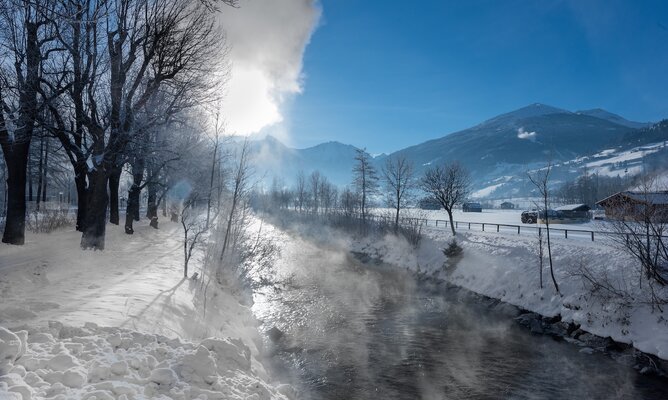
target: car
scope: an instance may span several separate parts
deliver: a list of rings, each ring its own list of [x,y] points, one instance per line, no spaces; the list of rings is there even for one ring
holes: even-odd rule
[[[538,215],[538,211],[536,210],[526,210],[521,213],[521,222],[523,223],[532,224],[537,223]]]

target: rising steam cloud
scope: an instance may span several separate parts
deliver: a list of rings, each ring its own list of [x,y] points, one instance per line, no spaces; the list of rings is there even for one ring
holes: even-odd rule
[[[283,121],[282,105],[291,96],[302,92],[302,61],[305,48],[320,18],[320,7],[316,0],[241,0],[237,9],[227,7],[222,10],[222,22],[227,35],[227,42],[230,47],[231,74],[223,107],[223,113],[226,119],[228,132],[239,135],[248,135],[258,132],[263,128]]]

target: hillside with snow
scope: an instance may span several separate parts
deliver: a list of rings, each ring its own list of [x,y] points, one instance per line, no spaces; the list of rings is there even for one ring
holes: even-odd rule
[[[387,157],[402,156],[413,162],[418,174],[439,163],[457,160],[471,171],[474,198],[502,198],[526,195],[530,187],[525,177],[527,171],[542,167],[549,158],[554,165],[553,184],[577,178],[587,168],[588,172],[613,177],[632,177],[641,172],[642,165],[656,169],[668,168],[664,160],[668,159],[663,143],[668,140],[668,123],[664,121],[654,124],[631,121],[602,109],[596,109],[573,112],[543,104],[536,103],[489,119],[473,127],[374,158],[377,169],[381,170]],[[272,136],[251,142],[258,175],[268,187],[274,177],[280,178],[288,185],[294,184],[298,172],[302,171],[307,175],[316,169],[338,186],[350,185],[355,147],[337,142],[329,142],[305,149],[290,149]]]

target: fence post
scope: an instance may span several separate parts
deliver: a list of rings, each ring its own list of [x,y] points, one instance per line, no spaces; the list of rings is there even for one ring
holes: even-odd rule
[[[565,234],[565,238],[568,238],[568,230],[566,229],[564,230]]]
[[[484,233],[485,229],[485,225],[483,222],[482,226],[482,230]]]
[[[436,220],[436,227],[438,227],[438,220]]]
[[[517,229],[517,233],[520,234],[520,227],[518,224]]]
[[[594,241],[594,231],[591,231],[591,240]]]
[[[539,227],[538,230],[539,235],[543,234],[542,233],[542,229],[543,228]]]
[[[469,231],[471,228],[471,224],[469,221],[468,226]]]
[[[499,224],[497,224],[497,234],[499,231]]]

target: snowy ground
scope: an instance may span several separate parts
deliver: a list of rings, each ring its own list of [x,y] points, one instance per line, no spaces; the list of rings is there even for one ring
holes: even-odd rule
[[[608,241],[599,241],[554,237],[552,249],[556,277],[562,296],[556,293],[550,278],[546,254],[543,272],[543,289],[540,289],[537,236],[533,235],[515,235],[492,232],[460,231],[456,236],[464,250],[463,257],[457,262],[451,262],[445,267],[446,258],[440,251],[452,237],[448,230],[425,227],[426,238],[416,252],[404,240],[389,236],[381,240],[351,240],[350,246],[355,251],[364,252],[391,264],[416,270],[422,273],[437,274],[455,284],[484,295],[548,316],[561,315],[563,320],[578,323],[584,330],[599,336],[610,337],[616,341],[631,344],[640,350],[668,360],[668,312],[655,310],[648,304],[648,286],[638,286],[638,266],[634,261]],[[600,279],[604,278],[616,288],[627,293],[632,299],[621,299],[601,291],[594,293],[579,273],[583,267]],[[493,214],[513,218],[516,212],[497,212],[493,213],[466,213],[482,221]],[[667,288],[659,288],[659,294],[668,298]]]
[[[7,398],[12,393],[21,393],[23,400],[31,398],[73,399],[206,398],[210,399],[283,398],[292,392],[288,386],[274,387],[267,383],[269,379],[258,359],[260,342],[256,323],[248,307],[241,304],[234,290],[209,290],[207,312],[204,318],[200,280],[183,279],[180,225],[165,222],[157,232],[143,223],[139,223],[133,236],[125,235],[120,227],[108,227],[106,248],[104,252],[81,251],[78,246],[80,234],[73,231],[62,231],[48,235],[29,235],[25,246],[0,246],[0,326],[7,328],[0,331],[0,398]],[[192,260],[191,273],[196,271],[200,260]]]

